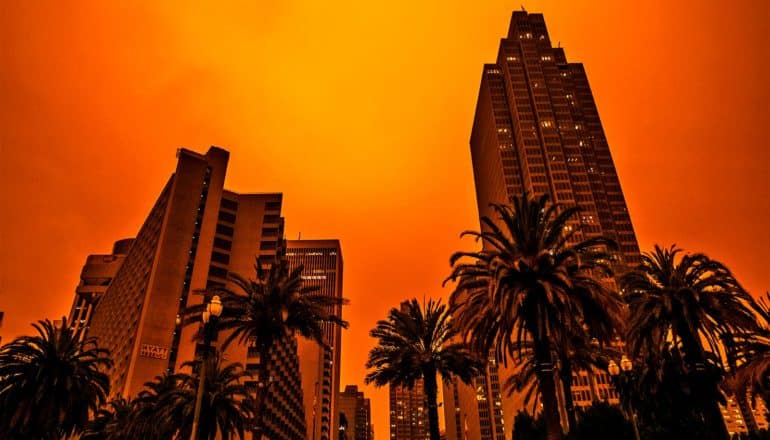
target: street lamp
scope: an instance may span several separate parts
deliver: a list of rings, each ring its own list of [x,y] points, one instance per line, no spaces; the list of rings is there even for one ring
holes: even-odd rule
[[[196,440],[198,436],[198,429],[205,384],[207,359],[215,323],[217,319],[221,314],[224,309],[219,296],[215,295],[206,306],[201,315],[204,337],[204,346],[201,365],[199,369],[199,379],[194,412],[194,416],[190,438],[192,440]]]
[[[623,355],[621,359],[620,366],[623,372],[628,373],[632,370],[633,366],[632,361],[625,355]]]
[[[633,372],[633,363],[626,355],[622,355],[619,366],[614,360],[610,360],[608,367],[608,371],[614,382],[619,395],[621,394],[621,388],[629,388],[630,384],[633,380],[632,376]],[[629,404],[631,415],[633,429],[636,440],[640,440],[640,435],[638,429],[637,418],[635,410]],[[621,399],[620,407],[622,412],[626,413]]]

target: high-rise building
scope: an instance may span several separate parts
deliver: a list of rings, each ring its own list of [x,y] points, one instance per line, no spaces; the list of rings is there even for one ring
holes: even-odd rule
[[[96,305],[101,297],[105,292],[121,266],[131,246],[133,239],[123,239],[114,243],[111,254],[89,255],[81,271],[79,284],[76,288],[75,296],[68,320],[71,327],[83,337],[90,325],[91,316]]]
[[[337,403],[340,383],[341,341],[341,327],[324,324],[326,349],[313,341],[302,338],[297,340],[304,399],[304,408],[308,440],[334,440],[339,426],[339,412]],[[286,255],[291,270],[303,265],[303,284],[317,286],[320,294],[342,299],[342,276],[343,264],[340,244],[338,240],[288,240]],[[337,316],[341,316],[342,306],[327,311]]]
[[[430,439],[427,407],[425,403],[424,385],[422,380],[418,380],[411,389],[400,386],[389,386],[389,393],[390,423],[390,440],[425,440]]]
[[[127,253],[123,262],[93,311],[88,335],[97,337],[101,346],[110,350],[114,363],[110,373],[112,393],[133,398],[142,388],[144,383],[163,373],[180,370],[183,363],[194,359],[201,348],[193,339],[197,326],[179,327],[177,319],[186,307],[203,302],[205,288],[227,286],[229,271],[250,278],[255,278],[254,262],[264,266],[285,257],[284,221],[281,216],[282,194],[239,194],[223,189],[229,152],[213,146],[205,155],[184,149],[179,150],[176,171],[169,179]],[[271,439],[304,439],[306,434],[301,382],[294,337],[275,345],[268,366],[271,378],[264,416],[266,436]],[[255,370],[260,360],[255,349],[234,343],[224,352],[228,362],[240,362],[249,370]],[[246,385],[256,388],[255,382]]]
[[[338,440],[373,440],[373,430],[371,422],[371,416],[370,399],[365,397],[364,393],[358,390],[357,385],[347,385],[344,390],[339,396],[339,402],[338,406],[340,419],[345,421],[344,425],[340,422]]]
[[[518,11],[513,13],[507,37],[501,40],[496,63],[484,65],[470,143],[479,215],[495,219],[490,203],[507,203],[515,196],[549,194],[552,201],[567,206],[581,206],[581,211],[574,227],[577,240],[602,235],[615,239],[620,247],[618,257],[621,264],[630,265],[640,261],[639,250],[624,198],[583,64],[567,62],[563,48],[552,46],[542,15]],[[475,440],[500,440],[507,438],[516,412],[524,407],[520,396],[506,397],[501,384],[513,371],[503,365],[489,363],[487,374],[476,379],[473,385],[451,384],[444,387],[446,421],[448,438]],[[614,392],[607,380],[602,383],[603,375],[586,375],[593,383],[591,388],[611,398]],[[579,404],[586,403],[581,389]]]

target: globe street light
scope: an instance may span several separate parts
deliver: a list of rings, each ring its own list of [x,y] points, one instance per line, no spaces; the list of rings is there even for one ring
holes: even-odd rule
[[[633,367],[632,361],[625,355],[623,355],[621,359],[620,366],[623,372],[627,373],[631,371]]]
[[[194,416],[190,438],[192,440],[196,440],[198,436],[198,429],[203,396],[205,386],[206,368],[212,335],[216,321],[223,311],[223,306],[219,296],[214,295],[201,314],[204,337],[204,347],[201,365],[199,369],[199,379],[194,412]]]
[[[630,386],[633,379],[632,377],[633,371],[633,363],[626,355],[622,355],[619,366],[614,360],[610,360],[608,367],[608,371],[611,376],[620,397],[621,388],[625,389],[621,392],[626,392]],[[640,435],[638,430],[636,413],[632,406],[630,408],[632,425],[633,427],[636,440],[640,440]],[[621,411],[626,412],[623,406],[622,399],[620,405]]]

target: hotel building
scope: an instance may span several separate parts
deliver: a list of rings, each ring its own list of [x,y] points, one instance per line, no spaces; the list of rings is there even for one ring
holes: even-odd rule
[[[194,359],[201,348],[194,341],[197,325],[179,327],[177,319],[186,307],[203,302],[203,289],[228,285],[228,273],[233,272],[249,278],[255,278],[255,260],[263,267],[284,257],[286,245],[283,236],[284,220],[281,215],[282,194],[241,194],[223,189],[229,153],[214,146],[204,155],[185,149],[179,149],[176,170],[167,182],[115,274],[92,313],[88,335],[97,337],[101,346],[110,350],[115,365],[110,372],[111,394],[132,397],[142,390],[144,383],[165,372],[179,371],[183,363]],[[267,438],[303,440],[306,435],[301,382],[295,339],[288,337],[285,343],[275,345],[268,367],[271,378],[264,419]],[[224,352],[228,362],[239,362],[254,373],[259,361],[255,349],[234,343]],[[256,388],[256,382],[246,383]]]
[[[80,332],[81,340],[85,335],[90,325],[90,321],[95,307],[101,297],[106,291],[112,280],[121,266],[131,246],[133,239],[125,239],[115,242],[111,254],[89,255],[81,271],[79,284],[76,288],[75,296],[68,320],[69,324],[76,332]]]

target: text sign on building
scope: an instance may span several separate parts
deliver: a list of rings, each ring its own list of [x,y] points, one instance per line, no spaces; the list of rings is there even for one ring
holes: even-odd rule
[[[168,359],[168,348],[149,344],[142,344],[140,348],[140,356],[164,360]]]

